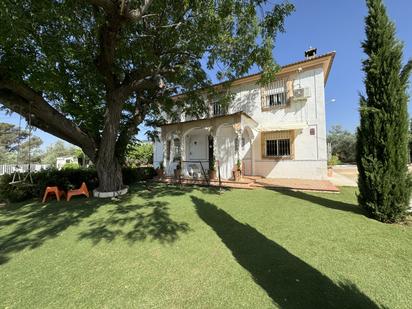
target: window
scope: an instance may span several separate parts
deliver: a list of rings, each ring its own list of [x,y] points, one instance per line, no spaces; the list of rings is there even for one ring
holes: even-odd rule
[[[286,97],[282,94],[284,93],[276,93],[278,94],[273,94],[269,95],[269,107],[273,107],[285,105],[286,104],[284,98]]]
[[[267,85],[261,89],[262,93],[262,109],[269,109],[279,107],[283,107],[287,105],[287,89],[285,80],[277,80]]]
[[[217,102],[213,102],[213,116],[218,116],[225,115],[227,112],[227,108],[220,103],[221,102],[215,101]]]
[[[276,132],[268,132],[262,133],[262,156],[267,158],[271,158],[292,157],[292,136],[293,136],[291,131],[278,131]]]
[[[179,138],[175,138],[173,141],[174,147],[174,160],[177,161],[181,159],[181,153],[180,140]]]
[[[168,140],[166,144],[166,160],[168,161],[170,160],[171,146],[171,140]]]

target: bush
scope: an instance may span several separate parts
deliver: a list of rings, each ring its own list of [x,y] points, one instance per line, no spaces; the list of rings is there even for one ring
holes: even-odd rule
[[[139,167],[137,168],[125,167],[122,169],[123,177],[123,181],[125,185],[129,185],[139,181],[151,179],[155,176],[156,176],[156,172],[153,167]]]
[[[77,163],[71,162],[73,163],[66,163],[62,168],[63,170],[74,169],[79,169],[80,167],[81,166]]]
[[[330,159],[328,161],[328,166],[332,166],[340,164],[342,162],[338,159],[340,158],[336,155],[332,155]]]
[[[11,185],[12,175],[4,175],[0,177],[0,201],[13,202],[23,201],[32,198],[41,198],[47,186],[56,186],[66,191],[70,189],[81,187],[82,182],[86,183],[90,191],[98,187],[98,177],[95,169],[79,169],[64,169],[60,170],[52,169],[32,173],[33,181],[33,185],[21,184]],[[153,178],[156,173],[152,167],[142,167],[138,168],[123,168],[123,177],[125,185],[130,185],[136,182]],[[21,175],[22,179],[26,175]]]

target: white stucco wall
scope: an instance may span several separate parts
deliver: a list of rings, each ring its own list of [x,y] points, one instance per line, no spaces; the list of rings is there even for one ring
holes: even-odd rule
[[[294,87],[300,86],[304,88],[309,87],[311,96],[304,101],[292,101],[289,107],[275,109],[268,111],[262,111],[261,106],[261,99],[260,86],[256,84],[249,84],[233,88],[234,100],[229,109],[229,113],[233,113],[239,111],[244,111],[249,115],[258,123],[260,128],[282,126],[288,124],[305,124],[304,128],[295,131],[296,135],[294,146],[294,152],[295,156],[293,160],[284,160],[262,159],[260,133],[259,133],[253,142],[253,174],[270,178],[297,178],[320,179],[326,178],[327,172],[327,153],[325,107],[324,90],[324,77],[322,68],[319,67],[301,72],[299,78],[297,73],[292,76],[294,80]],[[310,135],[310,129],[315,129],[315,135]]]
[[[297,72],[291,75],[295,88],[300,84],[301,88],[310,88],[310,97],[303,101],[292,101],[288,107],[262,111],[261,104],[261,86],[253,82],[234,87],[231,90],[235,97],[229,108],[228,113],[231,114],[236,112],[243,111],[256,121],[261,129],[285,125],[304,124],[303,128],[295,131],[294,152],[294,159],[286,160],[263,159],[261,151],[261,132],[253,129],[252,154],[252,161],[251,165],[252,174],[272,178],[288,178],[321,179],[327,178],[327,154],[326,131],[324,81],[324,72],[320,65],[319,67],[307,69],[298,74]],[[163,150],[161,142],[156,142],[154,149],[154,163],[156,167],[162,160]],[[310,129],[314,129],[314,135],[310,134]]]

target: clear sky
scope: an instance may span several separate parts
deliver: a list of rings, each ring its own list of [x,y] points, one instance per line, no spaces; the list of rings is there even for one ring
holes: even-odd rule
[[[296,11],[286,20],[286,33],[279,35],[274,52],[274,56],[277,62],[282,65],[304,59],[304,51],[310,46],[318,48],[318,55],[331,51],[337,52],[326,88],[326,96],[327,124],[328,130],[332,125],[339,124],[353,132],[359,123],[358,104],[358,93],[363,91],[363,74],[361,70],[361,60],[365,57],[361,49],[361,43],[364,38],[364,17],[366,13],[365,0],[289,0],[296,5]],[[390,18],[396,23],[398,38],[403,41],[405,46],[404,51],[405,60],[412,57],[412,1],[408,0],[385,0]],[[38,130],[34,133],[44,140],[44,147],[55,141],[55,137]],[[14,114],[10,117],[0,113],[0,122],[18,123],[18,116]],[[139,139],[144,139],[144,128],[139,134]],[[411,107],[408,111],[412,114]]]

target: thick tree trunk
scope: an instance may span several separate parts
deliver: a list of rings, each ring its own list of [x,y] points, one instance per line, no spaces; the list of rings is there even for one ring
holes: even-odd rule
[[[117,138],[119,134],[119,128],[122,109],[123,104],[119,98],[112,95],[108,95],[108,107],[105,116],[105,122],[97,158],[96,165],[99,181],[99,191],[104,192],[108,192],[117,191],[123,188],[121,165],[116,153],[116,148]]]
[[[108,192],[117,191],[123,188],[122,170],[120,164],[116,158],[113,158],[113,160],[98,160],[96,164],[96,168],[99,180],[99,191],[104,192]]]

